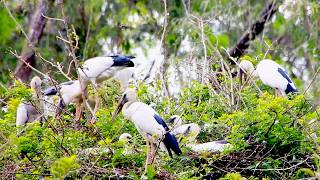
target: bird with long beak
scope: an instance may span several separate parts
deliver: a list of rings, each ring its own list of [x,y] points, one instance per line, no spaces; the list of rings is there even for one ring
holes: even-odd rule
[[[32,99],[35,100],[30,103],[26,102],[22,102],[18,105],[16,117],[16,126],[24,125],[29,122],[33,122],[33,121],[41,119],[43,107],[43,103],[41,90],[41,86],[42,82],[40,78],[38,76],[34,76],[36,77],[33,77],[30,83],[31,88],[33,91]]]
[[[162,147],[167,150],[170,157],[172,157],[172,153],[171,150],[175,152],[177,155],[181,155],[182,153],[179,147],[179,145],[174,135],[170,134],[168,127],[164,121],[153,108],[144,103],[137,101],[137,97],[135,89],[127,89],[123,94],[115,111],[112,117],[113,121],[117,115],[122,111],[125,118],[131,120],[135,125],[137,129],[147,142],[147,157],[145,167],[147,170],[147,166],[151,163],[154,167],[155,158],[158,146]]]

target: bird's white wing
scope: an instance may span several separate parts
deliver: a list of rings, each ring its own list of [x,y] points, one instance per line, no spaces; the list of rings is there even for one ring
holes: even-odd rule
[[[263,60],[258,64],[257,68],[257,72],[259,76],[259,77],[263,83],[273,88],[277,88],[283,91],[287,88],[288,80],[285,78],[278,72],[278,68],[281,68],[281,66],[271,60]]]
[[[194,141],[199,133],[200,133],[201,129],[198,125],[194,123],[189,123],[191,124],[184,124],[178,127],[173,129],[171,132],[171,134],[175,135],[175,136],[183,138],[187,138],[187,141],[190,142]]]
[[[79,71],[81,77],[85,79],[97,78],[107,71],[113,64],[113,59],[110,57],[95,57],[85,61],[82,67]]]
[[[32,122],[36,120],[40,117],[40,114],[36,108],[30,104],[22,103],[20,103],[17,109],[16,123],[17,127],[19,125],[23,125],[27,123],[28,122]]]
[[[198,152],[220,152],[227,148],[231,147],[231,144],[227,143],[220,143],[220,141],[211,141],[213,142],[209,142],[201,144],[187,144],[187,147],[190,147],[193,151]]]
[[[157,122],[154,116],[155,115],[157,114],[154,109],[147,105],[147,104],[140,102],[136,102],[132,104],[131,104],[127,111],[131,111],[127,113],[124,114],[130,115],[129,119],[132,121],[143,136],[146,137],[146,135],[152,136],[155,139],[160,139],[165,134],[165,130],[163,126]]]
[[[17,109],[16,122],[16,126],[22,125],[26,124],[26,123],[28,119],[27,111],[25,107],[25,104],[24,103],[20,103]]]
[[[65,104],[70,104],[68,103],[74,102],[80,98],[82,97],[82,93],[81,86],[79,81],[74,81],[74,83],[66,85],[61,85],[60,92],[62,96],[62,98]]]

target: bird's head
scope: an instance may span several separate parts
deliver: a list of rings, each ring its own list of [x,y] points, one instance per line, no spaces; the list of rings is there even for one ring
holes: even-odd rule
[[[36,90],[36,91],[40,90],[42,82],[42,81],[38,76],[34,76],[31,81],[30,83],[31,89]]]
[[[250,74],[252,74],[255,69],[253,65],[250,61],[247,60],[243,60],[239,63],[240,71]]]
[[[169,119],[169,123],[173,125],[174,127],[178,127],[178,126],[182,125],[182,118],[181,120],[180,116],[176,115],[175,115],[171,116],[171,118]]]
[[[120,100],[119,101],[118,105],[112,117],[112,122],[120,112],[125,104],[129,102],[133,102],[136,101],[137,97],[136,92],[136,90],[132,88],[128,88],[123,94]]]
[[[120,135],[119,140],[120,141],[125,143],[130,142],[131,142],[132,138],[132,135],[128,133],[124,133]]]

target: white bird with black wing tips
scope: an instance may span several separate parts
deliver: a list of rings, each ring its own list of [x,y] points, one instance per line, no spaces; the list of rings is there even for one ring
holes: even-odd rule
[[[286,94],[298,92],[293,82],[288,75],[284,68],[275,62],[271,60],[265,59],[260,62],[257,66],[256,71],[260,79],[264,84],[276,89],[276,94],[279,95],[286,95]]]
[[[240,68],[251,74],[255,77],[256,76],[258,76],[263,83],[275,89],[276,91],[276,95],[280,96],[281,95],[285,95],[290,93],[294,93],[298,92],[293,82],[290,78],[288,74],[283,67],[271,60],[265,59],[261,61],[260,61],[257,66],[255,72],[252,63],[249,61],[245,61],[240,63]]]
[[[113,55],[111,56],[101,57],[97,57],[89,59],[85,61],[81,68],[78,69],[79,74],[81,82],[85,85],[81,86],[88,85],[86,84],[90,83],[95,87],[93,88],[98,88],[99,83],[100,83],[113,77],[117,74],[117,72],[129,67],[134,67],[134,64],[132,60],[136,57],[132,56],[118,55]],[[95,114],[99,107],[99,98],[97,94],[96,93],[95,100],[95,106],[93,112],[93,117],[91,121],[91,123],[95,123]]]
[[[71,81],[63,83],[57,86],[53,86],[45,90],[44,93],[46,95],[57,95],[60,93],[62,98],[59,103],[59,112],[65,106],[72,102],[72,103],[76,103],[76,122],[81,118],[81,105],[83,101],[82,95],[83,91],[86,91],[86,88],[90,82],[97,88],[98,84],[115,76],[117,72],[129,67],[135,67],[132,59],[136,57],[131,56],[119,55],[112,55],[114,56],[98,57],[91,58],[85,61],[81,68],[78,69],[80,78],[79,80]],[[93,117],[98,109],[99,99],[98,95],[96,95],[95,100],[96,101],[94,110],[93,111]],[[95,121],[94,117],[91,121],[92,125]],[[125,82],[123,79],[120,83]],[[121,86],[127,86],[126,85]]]
[[[80,77],[80,78],[84,83],[85,84],[92,83],[93,85],[97,85],[102,82],[113,77],[116,73],[117,72],[125,68],[130,67],[134,67],[134,64],[132,60],[132,59],[136,58],[134,56],[116,55],[112,55],[114,56],[99,57],[95,57],[87,60],[83,63],[82,67],[78,69]]]
[[[176,139],[173,135],[169,133],[169,128],[163,120],[157,113],[155,110],[146,104],[141,102],[138,102],[136,98],[136,94],[135,90],[131,89],[127,89],[123,94],[115,111],[113,115],[112,120],[116,117],[118,113],[122,110],[123,114],[125,118],[131,120],[135,125],[137,129],[147,142],[148,149],[147,152],[146,168],[150,161],[153,167],[155,161],[154,161],[156,153],[156,148],[159,144],[166,149],[170,156],[172,157],[172,153],[171,150],[175,152],[178,155],[182,154],[181,149],[180,151],[179,145]]]
[[[187,142],[190,143],[194,142],[199,133],[200,133],[201,129],[198,124],[194,123],[182,124],[182,120],[180,116],[176,115],[174,115],[169,119],[169,123],[172,124],[172,129],[170,133],[176,136],[179,140],[180,143],[183,139],[186,139]]]
[[[41,80],[38,76],[34,76],[36,77],[33,77],[30,83],[31,88],[33,91],[33,99],[34,99],[32,103],[24,102],[22,102],[18,105],[16,117],[16,126],[24,125],[29,122],[33,122],[33,121],[41,119],[43,107],[43,103],[41,89],[41,85],[42,81]]]

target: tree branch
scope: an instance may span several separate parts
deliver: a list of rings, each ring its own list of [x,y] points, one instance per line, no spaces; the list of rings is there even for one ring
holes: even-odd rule
[[[235,62],[231,59],[233,58],[237,59],[243,55],[248,48],[250,44],[250,41],[253,41],[257,35],[259,35],[264,29],[265,23],[270,20],[272,16],[277,10],[276,1],[272,1],[272,2],[268,4],[262,13],[259,20],[258,20],[253,24],[249,27],[249,28],[242,36],[238,42],[233,48],[229,50],[229,61],[231,64],[235,64]]]
[[[26,82],[31,74],[32,70],[30,67],[31,66],[34,67],[36,63],[35,53],[33,49],[36,44],[38,44],[39,40],[40,40],[43,33],[44,28],[46,24],[46,18],[42,15],[47,13],[48,9],[49,2],[46,0],[40,0],[36,9],[33,15],[32,21],[29,29],[29,33],[26,37],[28,41],[26,45],[24,47],[22,52],[21,57],[22,62],[19,63],[16,68],[15,72],[15,76],[20,80],[23,82]],[[30,66],[27,65],[28,63]]]

